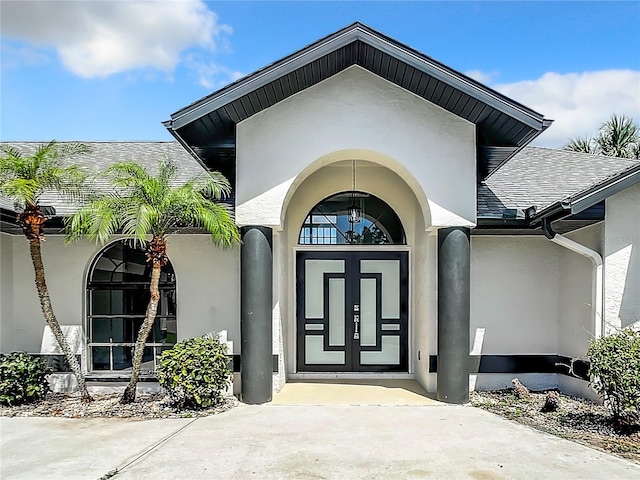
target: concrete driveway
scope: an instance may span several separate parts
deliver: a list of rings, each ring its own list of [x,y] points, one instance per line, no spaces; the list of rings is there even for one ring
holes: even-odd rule
[[[119,472],[113,479],[372,479],[640,479],[640,466],[615,457],[508,421],[487,412],[467,406],[318,406],[242,405],[218,416],[190,419],[135,420],[109,419],[1,418],[1,457],[0,478],[5,479],[97,479],[117,468]]]

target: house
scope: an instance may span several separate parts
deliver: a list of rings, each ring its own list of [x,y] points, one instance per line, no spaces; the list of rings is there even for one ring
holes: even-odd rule
[[[205,234],[172,234],[167,247],[171,262],[163,271],[159,314],[145,359],[148,363],[177,340],[225,329],[233,343],[240,390],[247,403],[263,403],[290,378],[413,378],[443,401],[459,403],[467,400],[469,389],[507,387],[515,375],[532,388],[554,388],[589,395],[583,359],[589,340],[617,328],[640,324],[640,161],[527,146],[552,123],[541,114],[362,24],[355,23],[215,92],[174,113],[165,125],[177,142],[96,142],[87,162],[97,169],[119,159],[136,159],[151,166],[166,151],[178,162],[185,177],[204,168],[219,170],[231,180],[237,224],[242,228],[243,245],[231,250],[216,249]],[[87,242],[64,247],[59,217],[51,221],[43,251],[53,305],[60,323],[84,328],[83,365],[89,374],[126,372],[131,364],[131,347],[147,301],[142,294],[147,271],[144,255],[118,238],[103,248]],[[0,247],[1,350],[39,351],[43,325],[25,241],[15,224],[13,206],[3,202]],[[60,218],[72,208],[53,197],[48,200]],[[15,143],[26,150],[34,145]]]

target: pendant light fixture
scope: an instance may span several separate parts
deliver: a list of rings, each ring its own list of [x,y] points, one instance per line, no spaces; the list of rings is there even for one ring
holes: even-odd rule
[[[351,205],[348,209],[348,221],[352,224],[361,222],[361,216],[362,210],[356,203],[356,161],[354,158],[352,161],[352,182],[351,201]]]

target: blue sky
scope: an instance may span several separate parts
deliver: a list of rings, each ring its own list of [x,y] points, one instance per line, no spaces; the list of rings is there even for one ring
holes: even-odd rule
[[[477,79],[557,121],[537,142],[540,146],[561,147],[571,136],[590,134],[614,111],[640,119],[640,2],[242,2],[202,2],[198,0],[177,2],[27,1],[1,1],[1,31],[0,140],[171,140],[161,123],[176,110],[229,83],[357,20]]]

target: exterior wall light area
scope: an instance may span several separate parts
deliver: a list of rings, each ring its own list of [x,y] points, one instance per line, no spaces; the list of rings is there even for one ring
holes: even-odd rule
[[[353,224],[356,223],[360,223],[362,216],[362,210],[355,202],[355,198],[353,198],[353,203],[348,209],[348,219],[349,223]]]
[[[352,161],[352,178],[351,205],[348,209],[348,221],[352,224],[359,223],[361,220],[362,209],[357,205],[356,200],[356,161],[354,158]]]

